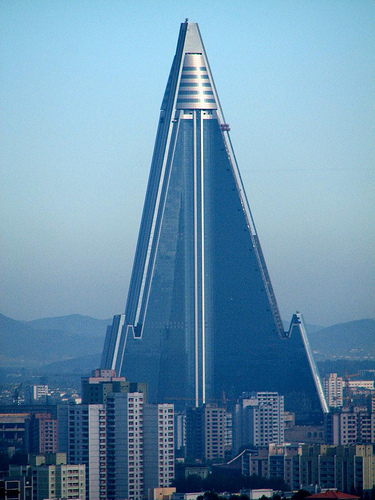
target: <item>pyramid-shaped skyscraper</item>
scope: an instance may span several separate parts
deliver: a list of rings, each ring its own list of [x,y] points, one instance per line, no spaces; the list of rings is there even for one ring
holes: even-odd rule
[[[150,400],[161,402],[173,401],[197,406],[219,397],[236,398],[244,391],[276,391],[285,396],[285,408],[296,412],[298,422],[318,422],[327,408],[300,314],[293,315],[290,331],[285,332],[229,136],[229,127],[225,121],[197,23],[186,22],[181,27],[176,51],[163,100],[125,314],[116,316],[107,333],[101,367],[114,369],[132,381],[148,381]]]

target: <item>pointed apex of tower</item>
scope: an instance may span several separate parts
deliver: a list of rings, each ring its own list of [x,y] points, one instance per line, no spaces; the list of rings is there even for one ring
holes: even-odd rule
[[[191,23],[186,20],[181,26],[177,47],[161,109],[173,120],[175,110],[219,110],[220,106],[213,79],[200,33],[199,28],[197,23]]]
[[[199,29],[198,24],[189,22],[188,18],[181,24],[179,37],[175,57],[173,62],[161,108],[163,112],[163,119],[168,116],[168,120],[174,120],[176,110],[218,110],[219,120],[223,122],[219,101],[204,46]]]
[[[199,53],[204,54],[204,48],[198,25],[197,23],[187,22],[185,23],[186,35],[185,39],[184,52],[187,53],[191,52],[194,53]]]

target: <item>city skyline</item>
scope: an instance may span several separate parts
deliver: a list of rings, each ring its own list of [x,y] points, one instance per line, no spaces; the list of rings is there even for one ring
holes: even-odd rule
[[[193,2],[189,8],[177,1],[172,9],[148,7],[146,16],[138,5],[106,6],[101,2],[76,6],[51,1],[47,7],[38,1],[28,6],[19,2],[4,2],[1,7],[5,23],[2,38],[3,83],[0,100],[3,112],[2,145],[3,192],[2,313],[19,320],[76,313],[105,318],[123,310],[154,139],[158,110],[170,59],[164,53],[174,54],[174,27],[186,17],[200,23],[226,117],[232,129],[232,138],[283,318],[287,320],[296,309],[302,310],[308,323],[329,324],[373,316],[372,295],[373,269],[372,254],[373,112],[369,105],[374,95],[373,33],[370,28],[375,8],[371,2],[309,5],[290,2],[282,6],[255,1],[250,7],[237,2],[237,15]],[[151,113],[147,125],[137,117]],[[155,50],[151,40],[157,35],[160,44]],[[141,71],[145,64],[151,72]]]

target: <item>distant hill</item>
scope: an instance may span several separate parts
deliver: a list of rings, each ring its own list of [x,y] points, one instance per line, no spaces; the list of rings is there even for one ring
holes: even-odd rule
[[[24,323],[38,330],[60,330],[70,334],[102,337],[105,334],[107,325],[111,324],[112,320],[111,319],[105,320],[101,320],[90,317],[76,314],[65,316],[44,318],[26,322]]]
[[[315,356],[319,359],[336,359],[340,358],[355,359],[375,359],[375,320],[371,319],[363,319],[345,323],[333,325],[314,332],[308,335],[310,344]]]
[[[75,358],[45,365],[39,370],[39,373],[43,375],[47,375],[55,373],[62,374],[70,374],[89,375],[93,369],[97,369],[100,365],[101,357],[101,352],[100,354],[96,354],[85,356]]]
[[[28,322],[17,321],[0,314],[0,367],[31,368],[42,368],[47,371],[82,372],[98,366],[103,346],[107,326],[112,320],[99,320],[88,316],[74,315],[52,318],[44,318]],[[313,325],[307,325],[308,335],[311,346],[315,356],[318,361],[343,358],[355,360],[368,359],[375,359],[375,319],[363,319],[319,329]]]
[[[28,322],[17,321],[0,314],[0,367],[23,367],[28,368],[39,367],[51,363],[76,358],[81,356],[100,353],[102,351],[106,330],[106,326],[110,321],[96,319],[89,317],[76,315],[56,318],[49,318]]]

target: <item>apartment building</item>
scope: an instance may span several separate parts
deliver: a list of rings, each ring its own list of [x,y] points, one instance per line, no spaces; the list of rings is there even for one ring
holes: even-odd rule
[[[156,488],[165,488],[170,487],[174,477],[174,404],[146,404],[144,407],[144,490],[146,495],[149,490]]]
[[[106,466],[106,411],[104,405],[99,404],[87,405],[82,404],[80,405],[70,405],[68,412],[68,463],[73,464],[85,464],[86,470],[86,498],[93,500],[102,500],[106,499],[106,477],[107,473]]]
[[[327,444],[336,445],[347,445],[357,443],[366,444],[375,443],[375,412],[371,412],[365,407],[345,407],[330,413],[325,416],[325,438]]]
[[[272,445],[261,447],[256,450],[246,450],[233,460],[240,460],[241,471],[245,475],[257,474],[267,478],[282,477],[292,490],[315,487],[330,489],[338,489],[342,491],[350,491],[352,487],[359,487],[369,491],[375,483],[375,457],[373,445],[349,445],[345,446],[315,445]]]
[[[108,395],[106,404],[107,412],[107,500],[114,500],[122,497],[131,500],[142,500],[144,491],[143,448],[143,416],[144,394],[140,392],[133,393],[112,393]]]
[[[186,455],[188,460],[212,461],[219,459],[224,459],[225,453],[225,440],[227,427],[226,416],[226,409],[212,404],[207,404],[200,407],[187,408],[186,417]]]
[[[235,412],[234,449],[237,452],[241,447],[250,445],[259,446],[265,446],[271,443],[282,444],[284,441],[284,397],[275,392],[256,392],[252,393],[243,393],[236,405]]]

